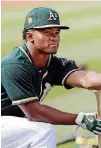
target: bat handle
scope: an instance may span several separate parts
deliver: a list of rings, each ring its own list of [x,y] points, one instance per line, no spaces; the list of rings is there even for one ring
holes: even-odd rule
[[[99,91],[94,91],[96,98],[96,102],[97,106],[96,104],[97,112],[97,114],[100,119],[101,119],[101,101],[100,96],[101,92]]]
[[[94,91],[95,96],[96,96],[97,110],[98,118],[101,119],[101,102],[100,95],[101,91]],[[98,142],[99,148],[101,148],[101,135],[98,135]]]

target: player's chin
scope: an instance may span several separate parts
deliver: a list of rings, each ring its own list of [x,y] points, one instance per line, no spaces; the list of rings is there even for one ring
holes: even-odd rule
[[[50,46],[47,51],[47,53],[54,54],[56,54],[58,49],[58,47],[56,46]]]
[[[58,52],[56,51],[48,51],[47,54],[56,54]]]
[[[58,47],[56,46],[49,46],[48,48],[44,48],[44,50],[39,50],[44,54],[56,54],[58,49]]]
[[[50,49],[51,50],[47,50],[46,53],[49,54],[56,54],[57,52],[57,48],[56,50]]]
[[[51,51],[47,50],[49,51],[43,51],[44,54],[56,54],[58,52],[56,51]]]

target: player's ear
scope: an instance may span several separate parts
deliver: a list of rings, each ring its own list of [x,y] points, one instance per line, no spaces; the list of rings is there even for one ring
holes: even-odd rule
[[[30,42],[34,42],[33,33],[30,29],[26,34],[26,39],[30,41]]]

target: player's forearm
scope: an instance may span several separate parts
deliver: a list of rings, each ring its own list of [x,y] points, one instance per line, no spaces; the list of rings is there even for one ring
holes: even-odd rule
[[[85,79],[82,79],[83,84],[85,88],[90,89],[101,90],[101,74],[100,73],[92,72],[88,72],[88,74],[87,72],[84,78]]]
[[[31,118],[31,120],[36,121],[46,122],[57,125],[73,125],[75,124],[75,120],[77,116],[76,114],[72,114],[63,112],[58,110],[45,105],[40,105],[40,107],[37,113],[32,115]]]
[[[100,90],[101,90],[101,73],[99,73],[88,71],[90,72],[79,70],[81,71],[76,71],[69,75],[71,76],[67,77],[66,82],[66,84],[71,85],[69,86],[84,88],[93,90],[91,89]]]

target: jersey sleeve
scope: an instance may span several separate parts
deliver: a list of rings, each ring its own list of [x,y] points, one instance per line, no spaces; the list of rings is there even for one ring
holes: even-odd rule
[[[1,78],[2,84],[6,91],[8,95],[11,100],[13,105],[17,105],[33,101],[35,101],[39,100],[38,96],[35,89],[34,84],[35,83],[33,78],[35,74],[34,75],[34,70],[28,64],[17,64],[19,63],[13,64],[14,63],[6,65],[5,65],[1,67]]]
[[[59,58],[55,57],[53,61],[54,69],[54,79],[55,85],[63,85],[66,89],[70,89],[73,87],[65,83],[66,78],[72,73],[75,71],[77,71],[81,69],[79,68],[78,68],[75,62],[76,61],[69,60],[65,58]]]

